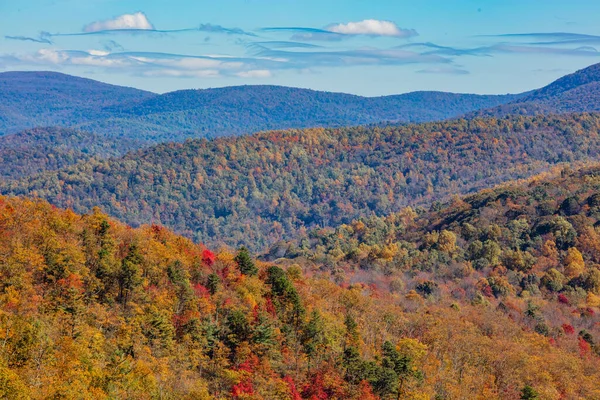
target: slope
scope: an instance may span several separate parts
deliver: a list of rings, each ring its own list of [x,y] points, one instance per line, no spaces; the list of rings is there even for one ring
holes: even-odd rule
[[[591,112],[600,111],[600,64],[596,64],[561,78],[545,87],[532,92],[515,101],[486,110],[482,110],[471,113],[469,117],[478,116],[499,116],[511,114],[522,115],[528,115],[577,112]]]
[[[12,72],[0,74],[0,134],[13,133],[30,127],[52,126],[69,127],[107,136],[150,142],[181,140],[191,137],[213,137],[245,134],[265,130],[322,126],[334,127],[389,122],[417,122],[444,119],[464,114],[471,111],[503,104],[519,97],[514,95],[490,96],[428,92],[411,93],[404,95],[372,98],[275,86],[246,86],[199,90],[187,90],[158,95],[133,89],[114,86],[61,74],[45,72]]]
[[[364,283],[337,285],[322,274],[317,276],[296,266],[288,269],[254,261],[246,252],[215,254],[156,225],[134,230],[96,211],[84,216],[57,209],[41,201],[0,197],[0,394],[5,399],[89,398],[246,399],[351,399],[362,400],[408,398],[517,398],[524,392],[547,398],[598,398],[599,362],[583,333],[579,337],[586,346],[578,346],[578,336],[536,333],[515,317],[518,301],[507,303],[515,309],[509,313],[493,307],[442,297],[392,293]]]
[[[193,136],[210,137],[241,134],[278,129],[316,127],[337,127],[372,124],[386,122],[421,122],[447,119],[475,110],[509,102],[519,96],[488,96],[434,92],[418,92],[395,96],[368,98],[340,93],[332,93],[277,86],[241,86],[216,89],[179,91],[165,94],[128,107],[111,107],[110,112],[115,114],[112,119],[94,122],[86,126],[94,131],[125,133],[132,122],[140,125],[157,141]],[[174,131],[180,132],[174,136]]]
[[[105,158],[113,156],[120,156],[129,151],[143,147],[141,143],[124,138],[118,141],[91,133],[64,128],[37,128],[0,137],[0,179],[9,180],[35,175],[43,172],[57,170],[96,157]]]
[[[2,105],[0,107],[0,134],[12,133],[29,128],[44,126],[71,126],[79,122],[97,118],[102,115],[101,109],[109,105],[134,102],[155,96],[151,93],[135,89],[110,85],[92,80],[51,72],[6,72],[0,74],[0,97]]]
[[[263,133],[245,137],[198,140],[160,145],[111,160],[95,160],[62,170],[2,184],[1,193],[40,196],[59,206],[70,207],[84,213],[98,204],[110,214],[133,224],[156,222],[164,224],[193,239],[216,246],[224,244],[235,246],[243,244],[255,250],[263,249],[276,241],[296,235],[298,230],[318,226],[335,226],[365,215],[387,215],[408,205],[427,204],[454,194],[465,193],[513,179],[527,177],[557,163],[599,159],[600,153],[600,115],[583,114],[558,117],[512,117],[497,119],[462,120],[393,127],[293,130]]]

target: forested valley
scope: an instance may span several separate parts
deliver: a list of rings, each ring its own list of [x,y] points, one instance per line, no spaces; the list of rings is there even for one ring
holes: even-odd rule
[[[246,86],[156,94],[55,73],[25,72],[0,74],[0,328],[0,399],[49,399],[442,400],[477,399],[540,400],[600,399],[600,113],[600,64],[568,75],[540,89],[516,95],[490,96],[427,92],[372,98],[275,86]]]
[[[40,196],[61,207],[71,207],[77,212],[89,212],[95,205],[130,224],[160,223],[209,246],[245,246],[254,251],[263,250],[278,240],[289,238],[315,226],[335,226],[369,214],[384,216],[410,205],[417,206],[487,187],[513,179],[525,178],[559,163],[580,162],[597,159],[600,154],[600,116],[596,114],[574,114],[565,116],[506,117],[384,127],[276,131],[241,137],[163,144],[118,158],[103,160],[94,159],[63,169],[1,183],[0,191],[5,194]]]

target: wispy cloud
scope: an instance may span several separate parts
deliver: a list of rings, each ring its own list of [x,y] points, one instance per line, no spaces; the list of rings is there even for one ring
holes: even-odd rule
[[[291,40],[318,41],[340,41],[347,37],[346,35],[321,29],[301,27],[268,27],[266,28],[262,28],[261,31],[273,33],[282,32],[287,32],[295,34],[291,38]]]
[[[153,52],[126,52],[112,53],[102,50],[90,50],[86,51],[72,50],[42,49],[33,54],[14,56],[4,59],[4,63],[34,66],[50,66],[59,67],[76,66],[95,67],[113,71],[120,70],[130,74],[145,76],[152,76],[202,78],[221,76],[231,76],[249,78],[263,78],[271,76],[270,68],[279,66],[280,62],[266,58],[233,57],[214,55],[194,55]]]
[[[284,60],[287,67],[293,66],[293,68],[302,69],[320,66],[325,67],[355,66],[358,65],[400,65],[417,63],[432,64],[440,64],[451,63],[451,60],[437,55],[426,55],[399,49],[389,49],[367,48],[352,50],[340,50],[334,51],[330,50],[320,51],[289,51],[266,48],[267,47],[257,47],[256,56],[279,60]]]
[[[453,67],[431,67],[433,68],[428,68],[417,71],[417,73],[428,74],[437,74],[458,75],[466,75],[470,74],[470,72],[464,69]]]
[[[493,37],[507,39],[528,39],[534,40],[525,44],[533,45],[561,45],[584,44],[589,44],[600,43],[600,35],[595,35],[583,34],[568,32],[555,32],[553,33],[528,33],[506,34],[481,36],[484,37]]]
[[[443,56],[490,56],[490,46],[471,48],[462,48],[439,45],[431,42],[425,42],[421,43],[409,43],[395,47],[398,49],[412,49],[417,52],[424,54],[431,54]]]
[[[249,48],[256,47],[262,48],[266,47],[274,49],[292,49],[296,48],[313,49],[320,49],[324,47],[318,45],[307,43],[288,41],[266,41],[262,42],[252,42],[247,44]]]
[[[272,76],[272,72],[268,70],[251,70],[249,71],[243,71],[236,74],[238,77],[245,78],[269,78]]]
[[[208,23],[200,24],[196,27],[175,29],[157,29],[150,21],[144,12],[138,12],[131,14],[124,14],[111,19],[93,22],[84,26],[81,32],[70,32],[56,33],[42,32],[38,37],[20,36],[5,36],[6,39],[13,40],[29,41],[38,43],[53,44],[52,38],[84,36],[126,34],[134,35],[163,34],[174,34],[200,32],[217,34],[238,35],[252,37],[256,37],[257,35],[239,28],[229,28]]]
[[[26,41],[45,44],[49,44],[49,45],[53,44],[51,40],[47,37],[45,37],[41,35],[38,37],[16,36],[12,36],[8,35],[10,36],[5,36],[5,39],[12,40],[22,41]]]
[[[113,29],[84,32],[60,33],[52,33],[48,34],[48,37],[66,37],[83,36],[104,35],[127,34],[133,34],[138,35],[142,34],[146,35],[151,34],[174,34],[199,32],[218,33],[232,35],[240,35],[252,37],[256,37],[257,35],[251,32],[247,32],[238,28],[228,28],[218,25],[206,24],[202,24],[197,27],[192,28],[172,29],[145,29],[133,28]]]
[[[512,43],[499,43],[485,46],[470,48],[458,48],[447,46],[443,46],[432,43],[411,43],[405,45],[397,46],[398,49],[412,49],[423,54],[446,56],[492,56],[499,53],[510,54],[541,54],[571,56],[582,57],[596,57],[600,55],[595,47],[589,46],[582,46],[574,48],[556,47],[541,46],[532,44]]]

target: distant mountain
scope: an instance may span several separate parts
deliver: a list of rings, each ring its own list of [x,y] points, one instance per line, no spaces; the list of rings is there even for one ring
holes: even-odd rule
[[[102,135],[154,142],[181,140],[191,137],[214,137],[243,134],[276,129],[315,127],[334,127],[391,122],[395,123],[432,121],[454,117],[476,110],[497,106],[518,99],[519,95],[489,96],[432,92],[418,92],[395,96],[369,98],[344,94],[275,86],[245,86],[200,90],[187,90],[158,95],[134,89],[109,85],[94,81],[51,72],[12,72],[0,74],[0,134],[14,133],[27,128],[46,126],[70,127]]]
[[[474,110],[484,108],[491,104],[498,105],[513,100],[518,96],[487,96],[433,92],[416,92],[403,95],[369,98],[340,93],[333,93],[277,86],[239,86],[216,89],[178,91],[151,98],[131,106],[113,106],[108,109],[114,118],[88,124],[83,127],[99,132],[127,134],[127,130],[120,127],[134,128],[130,124],[136,124],[160,141],[185,137],[217,137],[227,135],[237,135],[268,130],[316,127],[338,127],[382,123],[422,122],[447,119]]]
[[[293,237],[306,228],[339,225],[363,216],[388,214],[409,206],[428,204],[455,194],[466,193],[514,179],[524,178],[562,162],[600,160],[600,114],[576,114],[559,117],[514,117],[454,121],[387,127],[294,130],[270,132],[246,136],[163,144],[108,160],[90,160],[65,169],[0,185],[0,193],[39,196],[61,207],[73,207],[76,212],[86,212],[98,205],[114,216],[135,225],[155,222],[164,224],[190,237],[213,246],[243,244],[258,251],[279,240]]]
[[[468,117],[483,116],[500,116],[512,114],[521,115],[551,114],[577,112],[593,112],[600,111],[600,64],[596,64],[561,78],[547,86],[524,95],[515,101],[485,110],[481,110],[470,113]]]
[[[111,85],[87,79],[51,72],[6,72],[0,74],[0,134],[12,133],[29,128],[44,126],[73,126],[87,120],[100,117],[102,108],[116,104],[129,103],[143,100],[155,95],[141,90]]]

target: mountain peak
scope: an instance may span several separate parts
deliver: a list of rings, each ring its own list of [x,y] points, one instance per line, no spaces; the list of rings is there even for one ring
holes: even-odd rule
[[[600,82],[600,64],[596,64],[577,71],[571,74],[565,76],[542,88],[533,92],[526,100],[545,100],[550,98],[591,83],[595,83]]]

